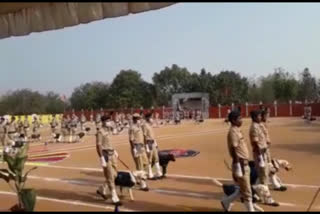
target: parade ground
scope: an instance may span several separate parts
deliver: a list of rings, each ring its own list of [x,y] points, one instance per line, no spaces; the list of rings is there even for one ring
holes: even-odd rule
[[[226,138],[229,127],[222,119],[212,119],[198,125],[191,121],[183,121],[181,125],[167,125],[154,129],[160,150],[172,149],[191,150],[199,152],[196,156],[176,158],[176,162],[169,162],[167,178],[154,181],[148,181],[150,192],[144,192],[137,189],[133,190],[135,201],[130,201],[129,196],[122,198],[123,205],[118,210],[123,211],[223,211],[220,201],[223,196],[222,189],[213,185],[212,178],[216,178],[223,183],[231,183],[231,173],[225,164],[225,160],[230,163]],[[114,207],[110,201],[105,201],[96,195],[97,187],[103,183],[104,179],[95,146],[95,138],[93,134],[84,137],[83,142],[70,144],[60,143],[44,144],[45,136],[49,136],[50,128],[42,128],[43,142],[30,144],[29,159],[26,169],[35,166],[39,167],[29,175],[27,186],[35,188],[38,193],[35,211],[113,211]],[[269,129],[272,144],[271,153],[273,157],[289,161],[293,167],[293,171],[280,170],[279,176],[289,189],[285,192],[271,192],[274,199],[280,203],[280,207],[260,206],[266,211],[306,211],[320,186],[318,163],[320,163],[320,122],[317,121],[311,124],[307,124],[300,118],[270,118]],[[127,130],[124,134],[111,136],[112,142],[119,154],[119,158],[133,170],[134,164],[129,148]],[[0,180],[0,206],[2,210],[8,209],[17,202],[16,196],[5,181]],[[242,129],[251,151],[248,134],[251,123],[249,119],[244,119]],[[310,211],[320,211],[320,196],[317,196]],[[240,202],[236,202],[232,209],[234,211],[243,211],[244,207]],[[118,161],[119,170],[126,170],[125,166]],[[1,168],[5,167],[3,162]]]

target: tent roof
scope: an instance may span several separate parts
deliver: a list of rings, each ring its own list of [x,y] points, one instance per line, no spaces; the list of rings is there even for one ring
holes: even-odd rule
[[[33,32],[39,32],[64,28],[81,24],[85,24],[90,22],[107,18],[117,17],[137,13],[163,8],[171,5],[175,3],[163,2],[156,3],[146,2],[133,3],[129,2],[120,2],[116,3],[112,2],[92,3],[50,3],[0,3],[0,39],[15,36],[22,36],[27,35]]]

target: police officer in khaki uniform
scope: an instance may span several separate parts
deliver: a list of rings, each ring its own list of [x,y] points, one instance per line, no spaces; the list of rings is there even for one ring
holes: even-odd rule
[[[144,170],[147,174],[148,172],[147,171],[148,161],[145,149],[143,131],[141,125],[141,119],[140,114],[136,113],[134,114],[133,115],[133,120],[131,125],[129,129],[129,140],[132,154],[136,167],[137,170]]]
[[[14,140],[17,135],[17,131],[18,129],[16,121],[15,116],[12,116],[10,121],[7,126],[8,134],[8,139],[10,140]]]
[[[132,124],[133,118],[131,114],[129,113],[127,113],[126,116],[129,126],[133,125]]]
[[[54,114],[50,123],[51,128],[52,136],[55,142],[56,140],[56,142],[60,139],[57,139],[58,129],[59,124],[57,120],[56,115]]]
[[[267,141],[266,137],[261,127],[261,111],[257,110],[251,112],[252,123],[250,128],[249,135],[251,143],[253,150],[253,158],[255,163],[255,167],[258,173],[259,183],[265,185],[269,192],[269,186],[268,188],[269,180],[269,176],[270,174],[268,161],[267,156],[267,147],[268,149]],[[266,204],[274,206],[279,206],[279,203],[275,202],[270,196],[270,200],[266,202]]]
[[[251,212],[255,210],[254,209],[252,199],[252,194],[250,180],[250,169],[248,164],[249,158],[249,152],[247,144],[245,140],[242,132],[240,128],[242,125],[242,121],[240,113],[237,111],[233,111],[228,115],[228,119],[231,124],[227,137],[228,147],[229,153],[232,159],[232,172],[233,180],[238,184],[240,188],[236,189],[234,193],[228,197],[222,200],[221,203],[226,212],[230,210],[230,204],[240,196],[241,196],[244,202],[246,209]]]
[[[255,167],[257,168],[259,179],[261,184],[268,185],[268,177],[269,171],[268,162],[266,153],[267,149],[267,141],[260,124],[261,124],[261,111],[257,110],[251,112],[252,123],[250,129],[249,134],[251,143],[253,150],[253,156],[255,163]]]
[[[148,178],[151,179],[157,179],[161,178],[162,175],[160,166],[159,162],[158,149],[157,141],[156,143],[155,137],[152,126],[153,125],[152,114],[148,114],[144,117],[146,118],[146,123],[144,123],[143,127],[145,143],[146,145],[146,150],[149,162],[148,167]],[[152,163],[154,163],[156,170],[155,178],[153,175],[152,168],[152,167]]]
[[[93,109],[91,109],[90,116],[90,122],[93,123],[94,122],[94,118]]]
[[[0,120],[0,142],[3,147],[6,145],[6,141],[7,129],[5,122],[5,121],[4,117],[1,117]]]
[[[39,124],[39,128],[43,127],[44,126],[43,122],[43,118],[42,115],[39,115],[39,119],[38,120]]]
[[[67,117],[63,116],[62,115],[61,122],[61,139],[60,137],[59,142],[65,142],[66,140],[66,136],[68,136],[68,121]]]
[[[30,125],[28,120],[28,116],[26,115],[25,114],[23,125],[23,133],[26,139],[28,139],[29,135],[29,129]]]
[[[270,149],[271,145],[271,141],[269,133],[267,124],[268,118],[268,112],[266,108],[265,110],[261,111],[261,120],[260,125],[263,132],[265,136],[267,143],[266,157],[268,165],[269,166],[271,165],[272,167],[272,159]],[[272,188],[276,191],[286,191],[287,189],[287,187],[281,185],[277,179],[274,171],[272,173],[270,169],[269,172],[270,180],[274,188]]]
[[[40,123],[38,119],[39,118],[35,116],[33,119],[33,124],[32,122],[33,126],[32,129],[34,138],[33,136],[33,138],[39,141],[40,140],[41,140],[40,132],[39,131],[40,127]]]
[[[18,115],[17,127],[18,127],[17,131],[19,135],[24,134],[23,126],[23,122],[20,115],[19,117]]]
[[[96,115],[95,124],[97,129],[100,128],[101,128],[101,115],[98,111]]]
[[[160,122],[159,119],[160,121],[160,116],[158,112],[155,112],[154,116],[155,114],[155,127],[159,127]]]
[[[78,118],[75,113],[73,113],[71,119],[70,124],[69,122],[70,130],[70,137],[69,141],[70,143],[72,142],[76,142],[77,140],[77,135],[76,137],[78,122]]]
[[[86,119],[83,108],[81,111],[80,122],[80,130],[83,131],[84,131],[84,126],[87,120]]]
[[[97,129],[96,138],[96,147],[102,166],[104,174],[106,181],[97,191],[97,194],[101,195],[104,198],[106,198],[107,187],[108,188],[111,194],[111,199],[113,204],[120,205],[121,205],[121,203],[118,197],[116,190],[115,183],[115,179],[117,176],[117,154],[112,145],[109,138],[109,131],[106,122],[111,117],[109,116],[103,116],[101,117],[102,127]]]

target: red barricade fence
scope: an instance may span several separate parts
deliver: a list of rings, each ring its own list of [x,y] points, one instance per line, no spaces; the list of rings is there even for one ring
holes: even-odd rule
[[[270,117],[300,117],[304,114],[304,110],[305,104],[277,104],[275,109],[275,104],[263,104],[263,106],[270,108]],[[210,106],[209,109],[209,118],[220,118],[224,118],[228,115],[228,110],[232,107],[228,106],[220,106],[220,111],[218,106]],[[242,117],[249,117],[250,111],[254,110],[259,109],[260,105],[258,104],[250,104],[247,106],[243,104],[239,107],[241,107],[241,113]],[[163,119],[167,115],[172,113],[173,110],[172,107],[158,107],[154,108],[154,112],[159,113],[159,118]],[[113,109],[106,109],[102,110],[106,113],[115,112],[122,112],[126,114],[129,113],[140,113],[140,108],[133,109],[120,109],[119,110]],[[312,111],[312,116],[320,116],[320,103],[311,103]],[[84,110],[85,116],[89,121],[91,112],[90,110]],[[143,109],[144,114],[151,112],[151,109]],[[95,120],[96,114],[101,110],[94,110],[93,114]],[[80,117],[82,111],[75,111],[75,114]],[[72,111],[68,111],[63,114],[66,115],[71,115]],[[236,108],[239,106],[233,106]],[[277,116],[276,113],[276,108],[277,110]]]

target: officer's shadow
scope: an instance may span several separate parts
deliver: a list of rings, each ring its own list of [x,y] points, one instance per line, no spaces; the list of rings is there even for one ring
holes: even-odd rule
[[[101,172],[95,171],[80,171],[80,174],[83,174],[88,176],[99,177],[103,177],[104,176],[102,170]]]
[[[101,198],[97,196],[95,192],[89,192],[74,191],[76,190],[70,191],[66,191],[50,189],[37,189],[37,195],[44,197],[51,198],[68,201],[72,201],[83,202],[87,204],[90,203],[93,205],[101,205],[103,206],[108,205],[113,206],[111,202],[107,202]],[[159,203],[141,200],[130,201],[128,200],[123,200],[123,206],[118,207],[120,212],[122,208],[123,209],[128,209],[140,211],[150,210],[165,211],[173,210],[174,211],[188,211],[192,210],[205,211],[222,211],[222,209],[211,208],[207,207],[197,207],[181,205],[170,205],[163,203],[159,202]],[[59,208],[57,206],[56,211],[59,211]],[[109,210],[112,211],[114,210]]]

